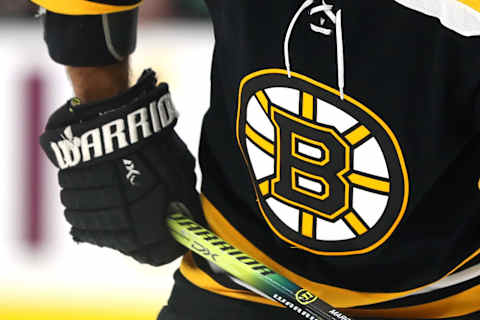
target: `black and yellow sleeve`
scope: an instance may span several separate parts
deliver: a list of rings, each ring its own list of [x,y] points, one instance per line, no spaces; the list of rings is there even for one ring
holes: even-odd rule
[[[31,0],[32,2],[52,12],[69,15],[95,15],[112,13],[131,10],[138,7],[141,4],[142,0]]]
[[[138,14],[138,8],[143,0],[30,0],[47,10],[43,20],[44,24],[44,37],[51,58],[58,63],[71,66],[102,66],[116,63],[125,59],[135,50]]]

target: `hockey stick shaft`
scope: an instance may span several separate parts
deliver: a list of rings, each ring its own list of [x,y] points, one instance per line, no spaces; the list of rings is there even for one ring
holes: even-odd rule
[[[178,242],[204,258],[210,261],[246,285],[255,289],[271,299],[282,304],[305,319],[314,320],[353,320],[317,297],[307,290],[300,287],[256,260],[231,245],[209,230],[198,224],[180,212],[169,215],[166,222],[172,235]]]

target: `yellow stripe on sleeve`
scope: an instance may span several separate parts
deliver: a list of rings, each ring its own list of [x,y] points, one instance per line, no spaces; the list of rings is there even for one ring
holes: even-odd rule
[[[140,0],[136,4],[130,5],[121,5],[126,1],[118,0],[118,5],[112,5],[83,0],[67,0],[69,1],[61,0],[30,0],[34,3],[50,11],[61,14],[74,15],[94,15],[111,13],[131,10],[141,5],[142,1]]]
[[[480,1],[478,0],[456,0],[468,6],[478,12],[480,12]]]

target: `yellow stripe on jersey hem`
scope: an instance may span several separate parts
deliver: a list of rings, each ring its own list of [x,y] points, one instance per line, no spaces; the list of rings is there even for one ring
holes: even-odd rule
[[[94,15],[112,13],[131,10],[141,5],[142,1],[134,5],[121,5],[122,1],[120,0],[118,1],[119,5],[112,5],[97,3],[91,1],[81,0],[31,0],[34,3],[50,11],[61,14],[72,15]]]
[[[373,316],[376,317],[386,317],[394,319],[417,319],[421,318],[436,319],[459,317],[474,313],[480,311],[480,306],[478,303],[480,295],[480,284],[474,287],[452,296],[432,302],[415,306],[386,309],[376,309],[372,310],[364,309],[343,309],[344,312],[352,316],[365,317]]]
[[[211,230],[228,242],[250,255],[270,268],[286,277],[298,285],[307,289],[327,302],[332,305],[339,308],[348,308],[359,307],[394,300],[406,296],[432,284],[405,291],[392,293],[360,292],[317,283],[307,279],[285,268],[273,260],[257,248],[233,227],[204,195],[201,195],[202,204],[206,219]],[[234,289],[229,289],[222,286],[209,277],[208,283],[194,282],[195,275],[188,277],[187,274],[194,271],[197,275],[199,271],[191,269],[187,271],[184,266],[184,276],[195,284],[210,291],[235,298],[239,297],[238,293],[232,293]],[[462,312],[472,313],[476,311],[473,303],[469,305],[470,301],[475,298],[469,294],[472,293],[468,290],[460,294],[455,295],[449,298],[448,303],[458,303]],[[442,278],[440,280],[451,274],[478,255],[480,255],[480,249],[479,249],[471,255]],[[430,317],[429,314],[438,315],[435,309],[439,307],[432,302],[432,310],[426,303],[425,312],[426,317]],[[255,300],[250,299],[251,296],[245,296],[243,299],[266,304],[271,303],[268,299],[261,297],[255,296]],[[454,316],[459,312],[446,308],[445,313],[441,316],[445,318]],[[404,317],[401,313],[402,308],[392,309],[398,311],[398,317]],[[376,310],[371,310],[372,314]],[[475,290],[473,293],[478,294]]]

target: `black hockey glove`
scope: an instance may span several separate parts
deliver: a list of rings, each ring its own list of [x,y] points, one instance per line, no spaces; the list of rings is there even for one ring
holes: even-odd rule
[[[171,101],[167,84],[157,85],[154,71],[148,70],[142,74],[136,85],[123,94],[100,102],[82,105],[75,99],[70,100],[49,118],[45,132],[40,139],[43,148],[49,158],[60,170],[58,175],[61,192],[61,200],[65,207],[66,220],[72,225],[71,233],[75,241],[89,243],[117,250],[143,263],[162,265],[170,262],[183,254],[187,250],[174,241],[167,230],[165,220],[169,204],[177,201],[183,203],[193,213],[200,213],[200,206],[198,196],[195,190],[194,158],[173,129],[177,119],[177,114]]]

